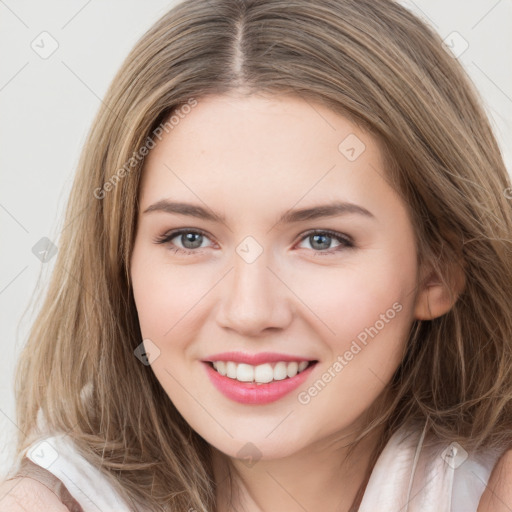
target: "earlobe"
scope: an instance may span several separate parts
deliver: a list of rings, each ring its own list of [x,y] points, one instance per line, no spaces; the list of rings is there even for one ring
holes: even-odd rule
[[[465,276],[463,268],[459,265],[454,263],[449,273],[450,279],[447,284],[444,284],[435,271],[431,270],[424,282],[419,292],[416,297],[415,314],[415,318],[419,320],[431,320],[445,314],[452,308],[465,286]]]

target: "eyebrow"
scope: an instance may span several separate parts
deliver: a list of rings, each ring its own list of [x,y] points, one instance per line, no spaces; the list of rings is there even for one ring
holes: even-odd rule
[[[349,214],[358,214],[376,220],[375,216],[368,210],[361,206],[347,202],[332,202],[332,203],[300,209],[289,210],[283,214],[275,225],[288,224],[326,217],[331,217]],[[190,216],[206,220],[225,224],[226,220],[225,216],[198,205],[180,202],[176,202],[163,199],[153,204],[144,210],[144,214],[157,211],[172,214],[176,214]]]

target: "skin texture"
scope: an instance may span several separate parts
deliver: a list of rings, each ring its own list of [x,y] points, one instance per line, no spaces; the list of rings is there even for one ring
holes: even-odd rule
[[[427,268],[418,268],[413,228],[404,203],[386,181],[381,152],[375,139],[341,116],[323,106],[288,96],[230,95],[199,98],[197,106],[152,149],[145,164],[140,191],[139,216],[131,266],[134,294],[142,333],[146,346],[159,348],[151,367],[161,384],[186,421],[215,448],[216,477],[221,481],[227,459],[239,473],[243,489],[238,499],[248,512],[274,510],[348,510],[363,479],[376,436],[363,443],[347,464],[346,445],[361,428],[364,413],[379,396],[399,364],[413,319],[430,319],[445,313],[452,307],[446,291]],[[264,405],[247,405],[230,401],[210,383],[202,361],[212,354],[229,350],[282,352],[320,361],[304,385],[278,401]],[[343,355],[362,331],[374,325],[395,303],[401,307],[324,388],[306,404],[298,402],[297,394],[307,389]],[[281,225],[276,222],[288,210],[326,204],[336,200],[355,203],[372,212],[374,219],[353,213]],[[142,213],[151,205],[163,199],[192,203],[225,215],[225,223],[157,211]],[[164,245],[154,241],[179,227],[206,232],[195,247],[180,234]],[[264,252],[249,264],[235,249],[249,235]],[[307,230],[332,230],[352,238],[354,249],[331,237],[315,242]],[[355,135],[365,146],[352,154],[339,149],[341,142]],[[253,455],[255,464],[248,464],[238,452],[245,447]],[[219,511],[230,511],[221,485]],[[173,248],[189,248],[189,254],[171,252]]]
[[[489,479],[489,481],[482,496],[477,512],[510,512],[512,509],[512,450],[508,450],[501,458],[496,465]]]
[[[50,510],[56,512],[66,512],[68,509],[53,492],[41,483],[31,478],[25,477],[19,477],[3,482],[0,486],[0,509],[4,512],[46,512]]]

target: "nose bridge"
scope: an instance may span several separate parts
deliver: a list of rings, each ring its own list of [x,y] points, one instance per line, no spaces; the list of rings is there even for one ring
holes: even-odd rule
[[[255,334],[269,327],[278,328],[284,328],[291,319],[290,305],[287,294],[287,289],[274,274],[270,269],[274,266],[271,257],[271,251],[266,251],[252,239],[243,241],[236,249],[236,253],[233,257],[233,269],[227,277],[222,291],[221,304],[219,314],[219,322],[224,326],[242,332]]]

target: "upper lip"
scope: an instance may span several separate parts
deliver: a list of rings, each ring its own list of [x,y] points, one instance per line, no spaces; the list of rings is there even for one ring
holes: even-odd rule
[[[277,362],[281,361],[286,362],[291,362],[295,361],[299,362],[304,361],[313,361],[314,359],[293,355],[271,352],[264,352],[252,354],[236,351],[229,352],[224,352],[211,355],[204,359],[205,362],[228,361],[232,361],[236,363],[244,363],[252,365],[257,365],[269,362]]]

